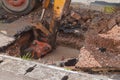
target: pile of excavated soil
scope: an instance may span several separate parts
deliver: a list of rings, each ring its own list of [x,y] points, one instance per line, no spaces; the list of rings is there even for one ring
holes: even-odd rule
[[[68,46],[75,47],[73,46],[77,46],[74,48],[81,48],[81,46],[83,46],[85,40],[86,34],[87,32],[89,35],[89,31],[91,34],[91,32],[98,33],[104,33],[113,28],[116,24],[119,25],[120,25],[120,10],[117,11],[113,13],[109,14],[107,14],[97,11],[90,10],[78,8],[76,9],[72,8],[74,9],[71,9],[67,15],[63,17],[63,18],[60,23],[61,25],[60,29],[59,27],[58,43],[68,44],[72,44]],[[71,36],[71,40],[70,38]]]
[[[86,67],[86,68],[90,67],[88,68],[92,67],[90,68],[95,67],[110,67],[119,68],[120,70],[120,35],[119,37],[120,31],[120,27],[116,25],[117,26],[115,26],[110,30],[105,33],[100,34],[100,33],[97,34],[96,32],[96,34],[92,32],[92,33],[87,34],[85,41],[85,45],[84,46],[80,51],[79,60],[77,64],[75,65],[78,67]]]
[[[120,20],[120,10],[119,10],[114,13],[108,14],[96,11],[91,10],[79,9],[74,9],[76,10],[71,10],[69,14],[65,17],[63,19],[61,22],[61,26],[59,34],[63,34],[58,37],[60,43],[61,40],[63,43],[73,47],[76,45],[76,47],[79,48],[83,46],[84,47],[80,49],[79,61],[78,62],[76,65],[76,67],[83,68],[87,68],[100,67],[98,68],[105,67],[113,67],[119,69],[120,69],[120,48],[119,50],[120,43],[119,36],[120,28],[119,30]],[[78,39],[77,40],[72,38],[74,37],[68,37],[71,36],[70,34],[74,35],[78,35],[77,36]],[[81,41],[76,44],[77,41],[79,40]],[[82,38],[81,36],[82,34]],[[67,44],[68,43],[70,44]]]

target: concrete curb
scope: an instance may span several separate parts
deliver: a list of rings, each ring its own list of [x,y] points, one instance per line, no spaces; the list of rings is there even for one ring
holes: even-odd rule
[[[42,64],[37,62],[31,61],[21,60],[23,59],[8,56],[4,55],[0,55],[0,58],[1,56],[4,60],[4,62],[0,64],[0,71],[12,72],[14,74],[18,74],[16,75],[20,77],[19,78],[21,78],[20,76],[22,75],[22,77],[28,77],[34,80],[61,80],[66,74],[69,77],[68,80],[110,80],[107,76],[99,75],[93,75],[85,73],[72,71],[57,67],[49,65]],[[31,72],[25,75],[23,75],[25,72],[25,70],[34,65],[37,64],[37,67]],[[0,80],[4,80],[5,79],[0,79]],[[22,80],[24,79],[19,79]]]

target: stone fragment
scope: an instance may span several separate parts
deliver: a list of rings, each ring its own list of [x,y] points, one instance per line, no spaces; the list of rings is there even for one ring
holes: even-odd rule
[[[86,68],[97,67],[101,67],[101,64],[100,66],[99,62],[96,61],[94,57],[95,56],[90,54],[92,53],[83,47],[80,51],[79,60],[77,64],[76,63],[76,67]]]
[[[77,20],[79,20],[81,18],[80,14],[76,13],[77,12],[72,12],[71,15],[71,17]]]
[[[85,46],[87,47],[83,47],[80,51],[79,60],[77,64],[76,63],[76,67],[83,68],[96,68],[94,67],[99,68],[97,67],[101,68],[102,66],[102,68],[111,67],[116,68],[120,68],[120,58],[119,54],[115,54],[111,52],[107,51],[103,53],[104,52],[99,51],[99,49],[97,47],[93,46]]]

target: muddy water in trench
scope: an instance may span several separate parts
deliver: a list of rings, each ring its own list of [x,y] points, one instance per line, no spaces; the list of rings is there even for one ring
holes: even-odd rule
[[[57,46],[55,50],[52,50],[54,51],[46,55],[42,58],[39,59],[39,61],[43,63],[52,64],[57,62],[66,60],[67,59],[73,58],[77,58],[79,54],[79,50],[74,49],[66,47],[61,46]]]

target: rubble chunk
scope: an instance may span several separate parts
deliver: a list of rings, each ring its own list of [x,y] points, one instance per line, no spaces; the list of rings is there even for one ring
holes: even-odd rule
[[[91,52],[89,51],[88,51],[85,47],[81,48],[79,58],[78,64],[77,62],[76,67],[88,68],[93,67],[101,67],[100,63],[97,61],[95,59],[94,55],[91,55]]]
[[[76,13],[77,12],[72,12],[71,15],[71,17],[77,20],[79,20],[81,18],[80,14]]]
[[[76,67],[85,68],[99,68],[97,67],[102,68],[111,67],[116,68],[120,68],[120,56],[116,55],[114,55],[114,53],[108,51],[104,52],[104,55],[103,52],[99,51],[95,46],[86,46],[88,47],[83,47],[80,51],[79,60],[77,64],[76,63]]]

